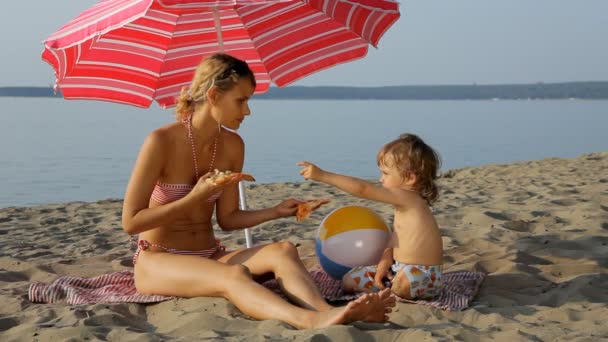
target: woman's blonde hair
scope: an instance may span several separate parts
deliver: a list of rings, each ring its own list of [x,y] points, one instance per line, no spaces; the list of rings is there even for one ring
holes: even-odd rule
[[[220,92],[224,92],[233,88],[241,78],[248,78],[255,89],[256,83],[255,76],[246,62],[225,53],[216,53],[206,58],[198,65],[191,83],[190,87],[184,87],[176,100],[176,115],[178,120],[184,120],[195,110],[196,106],[205,102],[207,95],[207,91],[212,87],[216,87]]]
[[[401,175],[404,179],[413,173],[416,177],[415,189],[430,205],[436,201],[438,197],[438,188],[435,182],[438,177],[438,172],[441,165],[441,160],[439,155],[419,137],[413,134],[403,134],[398,138],[388,143],[381,148],[377,155],[377,159],[378,165],[383,165],[389,167],[394,167],[400,171]]]

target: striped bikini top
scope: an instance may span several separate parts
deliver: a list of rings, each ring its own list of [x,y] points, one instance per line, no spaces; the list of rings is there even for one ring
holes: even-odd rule
[[[152,199],[160,204],[166,204],[180,199],[186,196],[193,189],[194,185],[190,184],[170,184],[157,181],[151,196]],[[189,118],[182,121],[187,125],[188,135],[191,145],[196,179],[199,179],[198,161],[194,141],[192,130],[192,114]],[[214,161],[216,156],[218,136],[217,135],[214,140],[213,151],[211,161],[209,167],[209,171],[213,171]],[[212,202],[216,201],[221,196],[222,190],[212,195],[207,201]]]

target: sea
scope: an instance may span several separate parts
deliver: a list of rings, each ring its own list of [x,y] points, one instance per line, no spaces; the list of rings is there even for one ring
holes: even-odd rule
[[[303,181],[296,163],[301,160],[313,161],[325,169],[368,179],[377,179],[376,153],[383,144],[406,132],[417,134],[438,151],[442,158],[442,170],[556,157],[570,158],[587,153],[608,151],[608,101],[574,100],[485,100],[481,101],[363,100],[257,100],[253,97],[250,104],[252,112],[238,131],[246,143],[245,171],[254,175],[260,183]],[[137,154],[147,134],[156,128],[175,120],[172,109],[162,109],[155,104],[148,109],[95,101],[70,101],[58,98],[24,98],[0,97],[0,208],[75,201],[94,201],[111,198],[122,198]]]

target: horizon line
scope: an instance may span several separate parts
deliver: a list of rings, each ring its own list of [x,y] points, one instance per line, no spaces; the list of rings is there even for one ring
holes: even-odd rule
[[[281,89],[298,87],[303,88],[322,88],[326,87],[337,88],[375,88],[398,87],[404,87],[449,86],[482,86],[525,85],[542,85],[563,84],[586,83],[608,83],[608,80],[594,80],[590,81],[564,81],[548,82],[542,81],[523,83],[479,83],[475,82],[471,83],[448,83],[426,84],[411,84],[389,85],[361,86],[339,85],[291,85],[283,87],[279,87],[271,83],[270,88]],[[46,88],[53,89],[54,85],[49,85],[45,86],[41,85],[0,85],[0,88]]]

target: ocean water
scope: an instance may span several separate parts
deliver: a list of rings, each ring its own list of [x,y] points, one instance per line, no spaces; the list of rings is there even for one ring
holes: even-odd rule
[[[246,143],[245,171],[252,173],[262,183],[292,181],[301,181],[295,162],[305,159],[318,163],[323,168],[365,178],[378,178],[375,156],[378,149],[386,142],[405,132],[417,133],[436,149],[443,158],[443,170],[472,166],[556,157],[574,157],[581,154],[608,150],[608,101],[375,101],[257,100],[251,102],[252,112],[239,131]],[[70,201],[94,201],[107,198],[122,198],[132,166],[145,136],[155,128],[174,120],[172,111],[158,108],[142,109],[110,103],[43,98],[0,98],[0,207],[21,206]]]

